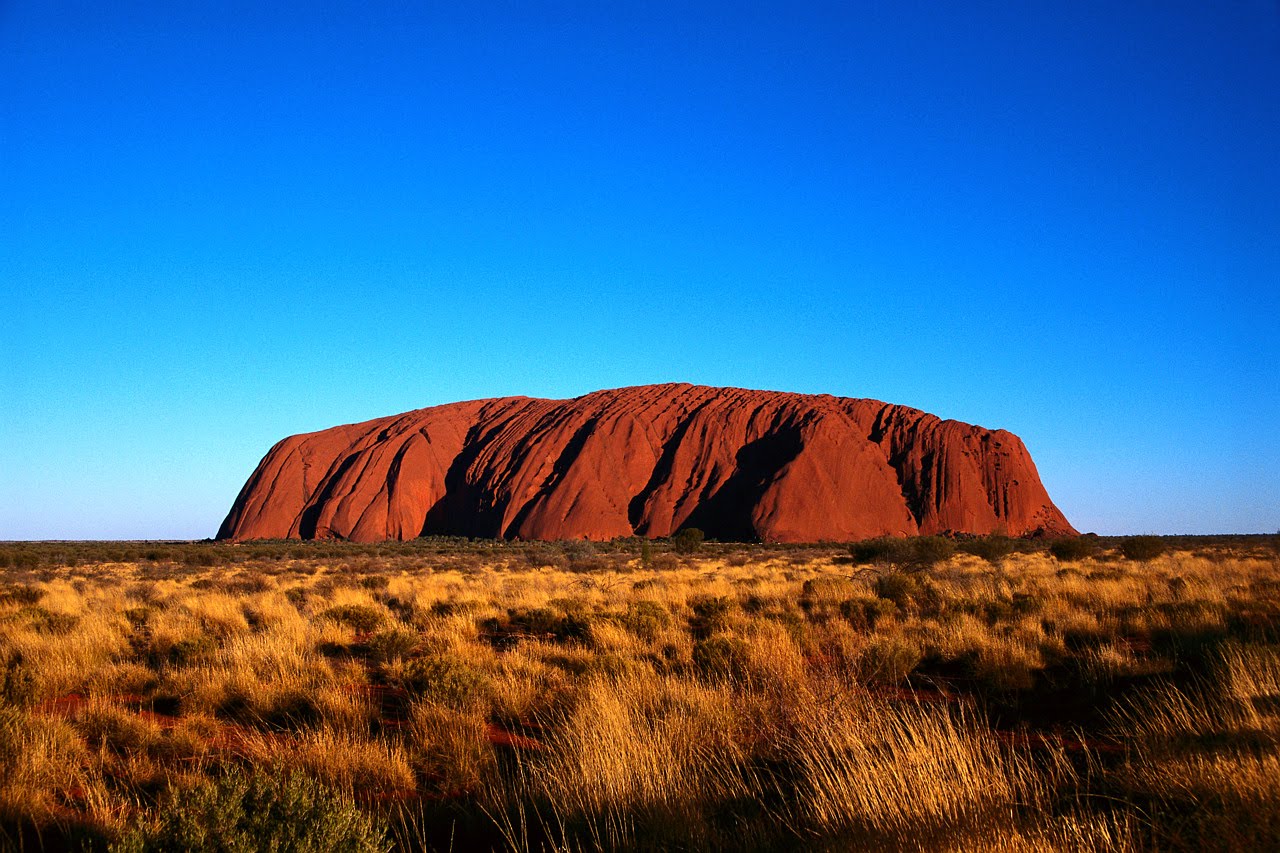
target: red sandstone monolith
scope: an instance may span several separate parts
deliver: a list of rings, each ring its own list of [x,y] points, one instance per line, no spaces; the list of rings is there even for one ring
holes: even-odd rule
[[[711,538],[793,542],[941,533],[1070,535],[1076,532],[1049,498],[1022,440],[1010,433],[942,419],[917,410],[871,400],[674,384],[607,390],[564,401],[514,397],[449,404],[286,438],[268,452],[242,490],[221,527],[218,538],[336,538],[370,542],[434,534],[550,540],[667,536],[685,527],[701,528]]]

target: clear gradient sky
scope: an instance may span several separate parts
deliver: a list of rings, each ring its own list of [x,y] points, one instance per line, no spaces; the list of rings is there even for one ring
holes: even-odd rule
[[[1280,3],[1256,2],[802,3],[230,3],[0,1],[0,539],[210,537],[260,457],[282,436],[440,403],[509,394],[568,397],[603,388],[672,381],[878,398],[1021,435],[1051,495],[1077,528],[1105,533],[1275,532],[1280,516]]]

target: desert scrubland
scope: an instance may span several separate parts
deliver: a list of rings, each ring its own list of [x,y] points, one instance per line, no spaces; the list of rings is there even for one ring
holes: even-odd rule
[[[1280,561],[1274,536],[1218,540],[1072,539],[1040,544],[994,538],[794,547],[681,542],[505,543],[439,539],[371,546],[328,543],[0,544],[0,848],[154,850],[371,850],[821,849],[955,850],[1280,849]]]

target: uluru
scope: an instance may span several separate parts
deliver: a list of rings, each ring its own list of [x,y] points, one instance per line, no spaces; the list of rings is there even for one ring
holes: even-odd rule
[[[845,541],[885,535],[949,534],[1070,535],[1076,532],[1048,496],[1026,447],[1017,436],[874,400],[665,383],[602,391],[567,400],[508,397],[447,404],[286,438],[271,448],[247,481],[219,530],[218,538],[240,540],[267,538],[401,540],[432,534],[540,540],[664,537],[690,527],[716,539],[773,542]]]

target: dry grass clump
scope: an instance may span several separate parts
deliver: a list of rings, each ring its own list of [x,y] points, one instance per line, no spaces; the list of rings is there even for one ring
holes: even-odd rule
[[[1028,757],[1003,746],[991,732],[965,713],[953,714],[942,708],[909,703],[894,705],[868,700],[841,703],[807,721],[792,743],[798,773],[796,807],[804,824],[819,831],[847,834],[852,838],[945,835],[987,823],[1016,824],[1019,809],[1043,809],[1051,803],[1057,780],[1032,766]]]
[[[531,758],[526,766],[528,792],[586,816],[614,812],[618,816],[660,807],[664,812],[697,807],[699,803],[746,794],[748,788],[742,776],[744,755],[741,741],[732,726],[737,717],[727,693],[702,685],[652,674],[622,679],[592,678],[580,689],[573,706],[545,723],[551,734],[544,741],[543,755]]]
[[[25,819],[47,821],[60,815],[73,794],[84,785],[85,777],[81,764],[88,751],[87,744],[61,719],[39,716],[12,708],[0,709],[0,782],[0,813],[9,821]]]
[[[1116,725],[1133,733],[1134,750],[1129,760],[1112,772],[1117,787],[1164,818],[1148,829],[1155,843],[1162,846],[1204,849],[1273,849],[1280,845],[1280,648],[1273,646],[1244,646],[1232,643],[1218,648],[1216,663],[1208,673],[1183,686],[1168,679],[1136,695],[1117,715]]]
[[[1105,541],[1038,549],[1019,541],[929,539],[904,544],[877,540],[851,549],[697,545],[677,550],[631,543],[506,545],[448,540],[352,547],[334,543],[127,547],[10,548],[0,584],[0,846],[160,849],[211,821],[233,833],[295,839],[297,828],[264,825],[255,815],[308,815],[332,837],[409,849],[750,849],[1107,850],[1280,848],[1280,658],[1280,571],[1269,543],[1138,543],[1126,554]]]

